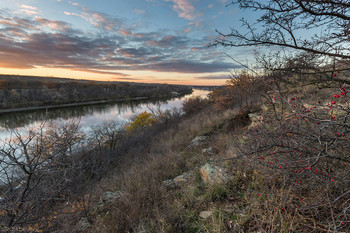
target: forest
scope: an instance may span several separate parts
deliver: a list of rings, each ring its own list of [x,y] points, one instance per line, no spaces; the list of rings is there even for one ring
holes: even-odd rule
[[[104,82],[80,80],[52,78],[20,76],[4,75],[0,75],[0,108],[5,109],[41,106],[48,106],[64,104],[80,103],[105,100],[109,101],[128,100],[139,97],[148,98],[170,97],[174,93],[182,94],[191,93],[192,89],[191,87],[180,85],[156,84],[117,82]]]

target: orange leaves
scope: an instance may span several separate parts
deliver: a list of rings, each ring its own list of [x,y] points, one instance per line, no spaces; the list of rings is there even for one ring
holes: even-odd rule
[[[5,210],[0,210],[0,216],[6,215],[8,212]]]

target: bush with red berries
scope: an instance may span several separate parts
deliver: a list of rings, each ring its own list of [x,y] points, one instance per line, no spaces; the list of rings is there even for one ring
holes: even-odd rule
[[[348,91],[349,86],[343,85],[334,90],[327,103],[309,103],[306,97],[293,96],[289,93],[276,90],[268,92],[267,97],[270,101],[268,110],[263,112],[259,119],[258,123],[248,129],[245,136],[246,139],[240,150],[242,157],[242,166],[256,170],[265,180],[265,188],[273,186],[275,191],[271,191],[264,199],[271,209],[277,211],[283,209],[283,213],[302,216],[305,220],[305,227],[314,231],[311,227],[324,231],[343,231],[349,229],[350,221],[350,115],[350,100]],[[288,190],[287,195],[278,198],[279,203],[273,202],[276,198],[277,190]],[[261,199],[261,190],[255,190],[257,199]]]

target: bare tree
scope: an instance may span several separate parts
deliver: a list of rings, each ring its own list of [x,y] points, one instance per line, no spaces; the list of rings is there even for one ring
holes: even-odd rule
[[[2,224],[8,227],[19,226],[27,226],[31,224],[39,223],[39,213],[45,213],[45,211],[50,211],[50,205],[51,201],[60,199],[68,185],[72,183],[72,170],[79,170],[81,164],[74,162],[72,152],[76,149],[76,145],[82,140],[83,136],[79,131],[79,123],[75,122],[69,122],[59,127],[43,123],[37,129],[30,129],[27,133],[14,129],[10,130],[11,134],[10,138],[2,142],[0,150],[0,169],[1,191],[2,200],[0,204],[2,211],[0,217]]]
[[[349,49],[350,47],[350,3],[346,0],[329,0],[325,1],[313,0],[270,0],[266,1],[252,0],[234,0],[230,5],[237,5],[242,9],[247,9],[255,11],[261,14],[260,18],[253,24],[243,18],[241,21],[246,30],[233,28],[227,33],[217,31],[220,36],[212,45],[217,45],[237,47],[248,46],[279,46],[315,54],[344,59],[350,59]],[[316,33],[312,36],[307,32],[312,30]],[[301,37],[302,33],[306,37]]]
[[[91,141],[94,141],[99,149],[101,151],[107,147],[110,152],[114,150],[115,150],[118,142],[124,135],[125,133],[125,127],[120,123],[116,121],[105,121],[102,125],[94,127],[91,129],[90,134]]]
[[[259,19],[252,23],[242,18],[244,28],[240,30],[233,28],[227,33],[219,32],[219,37],[212,45],[237,47],[252,46],[277,46],[282,49],[276,53],[257,56],[257,63],[263,67],[265,72],[264,77],[259,77],[260,81],[265,83],[266,108],[250,127],[246,136],[248,140],[241,145],[242,165],[256,169],[267,178],[266,184],[272,184],[289,192],[283,196],[284,202],[283,209],[297,209],[304,219],[315,219],[303,227],[312,229],[312,224],[323,231],[342,231],[349,215],[349,172],[347,168],[349,161],[349,135],[350,131],[349,116],[349,98],[350,36],[350,4],[348,0],[268,0],[264,1],[254,0],[234,0],[230,5],[237,5],[242,9],[251,10],[261,14]],[[318,88],[329,87],[323,91],[324,95],[318,93]],[[274,196],[279,193],[271,191],[268,195]],[[240,86],[234,82],[233,86]]]

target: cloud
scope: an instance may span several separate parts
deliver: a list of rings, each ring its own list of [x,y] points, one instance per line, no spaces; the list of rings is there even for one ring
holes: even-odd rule
[[[121,29],[118,31],[121,35],[126,36],[131,36],[134,34],[130,31],[132,30],[126,29]]]
[[[168,2],[170,1],[174,3],[173,8],[178,14],[179,17],[182,18],[189,20],[194,20],[202,15],[198,11],[197,13],[195,7],[187,0],[164,0]]]
[[[33,68],[37,66],[51,67],[95,69],[110,66],[98,60],[109,53],[113,53],[117,44],[115,41],[119,39],[115,37],[105,38],[94,36],[89,37],[81,34],[76,34],[77,32],[64,23],[36,17],[37,18],[29,23],[37,30],[29,30],[22,25],[14,26],[10,29],[3,30],[4,36],[0,37],[0,66],[10,68]],[[25,40],[13,40],[13,33],[20,33],[24,36],[26,36]],[[52,33],[44,32],[39,26],[49,27],[56,32]],[[12,22],[20,21],[16,19]]]
[[[20,12],[30,16],[33,15],[39,15],[41,14],[41,10],[40,12],[37,7],[35,7],[27,5],[22,4],[20,7],[22,8],[18,11]]]
[[[10,26],[16,27],[24,29],[37,30],[39,29],[35,23],[32,23],[34,22],[30,20],[25,18],[13,17],[4,17],[0,16],[0,23],[1,25]]]
[[[30,6],[26,5],[21,5],[21,8],[31,10],[38,10],[37,7]]]
[[[213,8],[214,6],[214,4],[210,4],[209,3],[208,8]]]
[[[195,22],[191,22],[187,25],[192,26],[193,26],[197,28],[201,26],[201,21],[197,21]]]
[[[105,30],[112,31],[116,29],[117,27],[121,26],[121,22],[120,20],[115,18],[111,18],[104,14],[96,11],[91,10],[85,7],[81,7],[82,12],[81,14],[64,11],[64,14],[70,16],[76,16],[81,18],[88,22],[97,28],[103,29]]]
[[[131,81],[143,81],[137,78],[131,78],[119,77],[117,78],[111,78],[118,81],[122,80]]]
[[[130,30],[132,29],[123,28],[121,29],[119,29],[118,32],[121,35],[127,37],[133,37],[132,40],[137,41],[143,41],[150,40],[154,39],[158,37],[158,34],[154,32],[142,33],[135,33]]]
[[[30,16],[33,15],[39,15],[40,13],[39,12],[30,10],[23,9],[19,11],[25,14]]]
[[[145,32],[132,26],[128,26],[121,20],[112,18],[107,15],[85,9],[81,14],[65,12],[66,15],[88,17],[84,13],[90,13],[90,17],[96,24],[96,28],[108,30],[106,26],[117,28],[107,33],[102,33],[98,30],[87,33],[72,28],[72,25],[66,22],[53,20],[37,16],[32,19],[11,16],[5,17],[0,14],[0,67],[26,69],[38,67],[61,68],[91,72],[102,74],[109,74],[123,77],[125,70],[188,73],[212,73],[225,71],[238,67],[230,63],[222,62],[220,55],[208,49],[204,49],[204,44],[208,38],[197,39],[191,38],[185,35],[179,36],[164,30],[152,32]]]
[[[117,75],[119,76],[118,79],[122,77],[126,77],[130,76],[130,75],[118,72],[107,71],[92,69],[73,69],[71,70],[79,71],[88,72],[100,74],[108,74]],[[133,80],[133,78],[122,78],[124,79],[128,79]]]
[[[26,40],[28,36],[28,33],[25,31],[19,28],[15,27],[8,27],[0,29],[0,35],[3,34],[10,35],[11,37],[12,38],[1,36],[2,39],[10,41],[19,40]]]
[[[201,47],[195,47],[191,48],[191,51],[195,52],[200,51],[204,50],[202,49],[207,49],[209,48],[203,46]]]
[[[137,14],[145,14],[146,11],[143,9],[134,8],[136,9],[132,10]]]
[[[118,52],[122,54],[123,54],[123,56],[130,58],[140,58],[145,57],[151,55],[153,55],[157,53],[154,49],[147,47],[142,47],[140,48],[126,48],[118,49]]]
[[[146,41],[146,45],[150,46],[154,46],[158,47],[167,48],[175,47],[179,49],[184,48],[185,48],[188,43],[188,41],[185,37],[168,35],[158,40],[150,40]]]
[[[73,2],[69,1],[68,3],[74,6],[79,6],[79,3],[75,2]]]
[[[36,16],[35,19],[40,25],[45,26],[53,30],[64,31],[68,30],[69,28],[68,24],[64,22],[60,21],[56,21],[50,20]]]
[[[196,79],[207,80],[224,80],[222,79],[226,80],[229,79],[229,76],[227,75],[224,76],[222,75],[218,76],[206,76],[196,77]]]
[[[229,70],[232,69],[241,67],[230,63],[224,63],[214,62],[208,63],[197,61],[178,60],[174,60],[174,61],[163,62],[159,63],[151,64],[144,66],[139,67],[141,68],[156,71],[167,72],[190,73],[203,73],[224,72]]]

